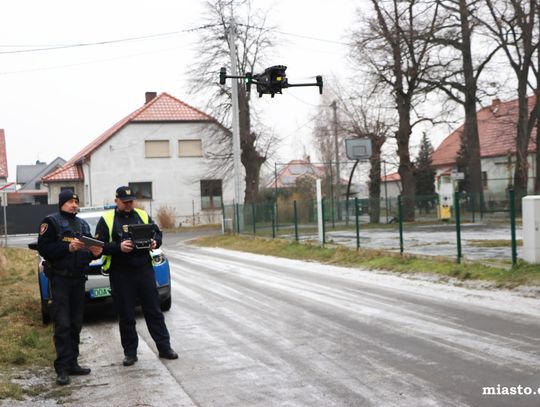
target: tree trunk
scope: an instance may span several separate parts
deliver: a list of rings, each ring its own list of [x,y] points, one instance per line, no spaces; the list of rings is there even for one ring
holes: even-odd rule
[[[414,177],[412,164],[410,159],[409,144],[410,136],[412,131],[410,121],[410,101],[404,96],[397,96],[399,120],[399,127],[396,135],[397,143],[397,152],[399,157],[399,161],[398,174],[399,172],[402,188],[402,193],[403,217],[403,221],[414,221],[415,217],[415,207],[414,203],[415,187]]]
[[[477,85],[473,67],[471,47],[471,32],[469,24],[469,9],[466,0],[460,0],[459,4],[460,10],[461,31],[462,37],[462,49],[464,76],[465,81],[464,102],[465,115],[464,134],[468,156],[468,181],[469,189],[467,192],[472,195],[473,202],[483,202],[482,196],[483,192],[481,161],[481,155],[477,121],[476,104],[476,93]]]
[[[382,147],[385,141],[385,137],[371,137],[372,147],[372,154],[370,158],[369,187],[369,205],[370,223],[380,223],[380,206],[381,184],[381,153]]]
[[[239,84],[238,96],[239,104],[240,139],[241,157],[241,161],[245,169],[245,192],[244,201],[246,205],[258,201],[259,181],[260,171],[262,164],[266,161],[266,157],[261,155],[256,148],[256,142],[257,138],[255,133],[251,133],[249,100],[243,84]]]
[[[529,139],[529,135],[525,124],[528,123],[528,103],[525,86],[527,82],[521,81],[518,92],[519,105],[516,144],[516,164],[514,174],[514,183],[515,197],[519,207],[520,207],[521,199],[527,194],[528,174],[528,164],[527,159]],[[524,86],[520,86],[522,82]]]

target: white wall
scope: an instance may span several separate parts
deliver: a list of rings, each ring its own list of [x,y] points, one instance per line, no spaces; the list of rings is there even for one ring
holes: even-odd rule
[[[151,182],[153,201],[139,201],[154,218],[158,209],[165,206],[173,209],[177,216],[177,220],[182,222],[191,221],[193,214],[201,214],[200,187],[200,179],[216,178],[209,175],[209,161],[203,157],[178,157],[178,139],[202,139],[203,155],[214,147],[208,129],[208,124],[200,123],[130,123],[96,150],[92,155],[88,166],[82,165],[85,172],[85,184],[89,184],[91,199],[90,206],[113,204],[116,187],[126,185],[130,182]],[[145,158],[145,140],[169,140],[170,158]],[[232,202],[234,195],[231,173],[223,181],[223,198],[225,203]]]

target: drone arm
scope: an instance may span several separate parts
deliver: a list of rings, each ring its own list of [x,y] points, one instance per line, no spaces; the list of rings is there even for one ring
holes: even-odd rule
[[[282,86],[285,87],[295,87],[314,86],[318,86],[319,88],[319,93],[322,94],[322,90],[323,86],[322,76],[317,76],[316,79],[316,83],[306,83],[292,84],[288,83],[287,86]]]

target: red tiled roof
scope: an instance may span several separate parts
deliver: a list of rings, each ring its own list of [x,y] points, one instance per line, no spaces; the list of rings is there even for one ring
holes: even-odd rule
[[[84,175],[81,166],[76,164],[66,164],[48,175],[41,179],[45,182],[49,182],[72,181],[80,181],[84,180]]]
[[[8,176],[7,154],[6,148],[5,137],[4,129],[0,129],[0,178],[7,178]]]
[[[77,164],[77,173],[75,173],[72,167],[80,162],[80,160],[89,156],[104,143],[112,137],[119,131],[131,122],[154,122],[158,121],[175,122],[188,122],[215,121],[212,117],[166,93],[162,93],[118,122],[80,151],[73,157],[62,167],[47,176],[43,177],[43,182],[49,182],[69,180],[83,180],[82,171]]]
[[[496,99],[491,106],[484,108],[477,112],[478,127],[481,158],[501,156],[507,155],[510,152],[515,154],[515,140],[517,128],[516,129],[518,110],[518,99],[506,102],[501,102]],[[451,165],[455,163],[457,154],[460,147],[460,135],[464,128],[464,124],[448,136],[434,152],[432,156],[433,164],[435,166]],[[529,152],[535,152],[536,127],[532,134],[528,149]],[[534,96],[528,98],[529,112],[533,107],[535,100]]]
[[[394,172],[386,175],[382,175],[381,178],[381,182],[393,182],[400,181],[400,176],[398,172]]]

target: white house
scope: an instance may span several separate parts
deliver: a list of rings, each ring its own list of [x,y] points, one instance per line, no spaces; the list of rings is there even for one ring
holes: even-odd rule
[[[477,116],[481,161],[482,178],[484,198],[488,204],[491,199],[499,200],[505,199],[509,186],[513,184],[513,178],[516,162],[516,144],[515,140],[518,112],[518,99],[504,102],[494,98],[491,105],[483,108],[477,112]],[[461,142],[460,140],[461,134],[464,130],[464,125],[462,125],[445,138],[432,155],[432,161],[436,171],[436,190],[442,195],[451,197],[456,188],[459,181],[455,179],[456,161]],[[536,166],[535,158],[536,144],[536,126],[532,132],[528,148],[528,189],[529,193],[533,192],[534,179]],[[529,111],[532,111],[535,101],[535,96],[528,97]]]
[[[49,203],[55,203],[61,189],[72,188],[78,193],[84,206],[96,206],[113,204],[116,187],[127,184],[135,192],[138,201],[154,218],[160,208],[167,208],[175,212],[177,224],[219,223],[222,204],[234,200],[234,189],[232,173],[222,177],[211,176],[209,154],[217,148],[215,140],[216,131],[225,131],[213,118],[166,93],[147,92],[144,105],[118,122],[73,157],[61,168],[42,179],[49,187]]]

